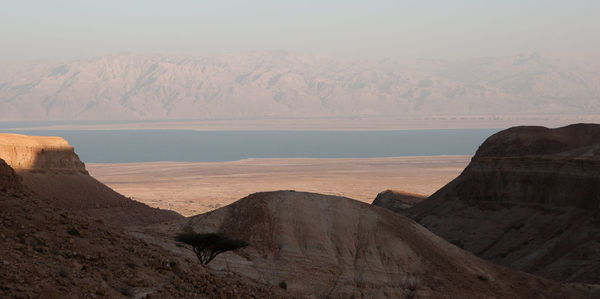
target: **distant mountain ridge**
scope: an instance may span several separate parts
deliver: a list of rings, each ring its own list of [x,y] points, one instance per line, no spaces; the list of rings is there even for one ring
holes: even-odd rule
[[[321,57],[280,51],[264,51],[196,58],[175,56],[120,54],[63,63],[36,63],[0,70],[0,120],[119,119],[247,118],[270,117],[330,117],[355,115],[388,116],[455,114],[499,114],[524,113],[539,114],[600,113],[600,64],[597,59],[568,60],[536,54],[507,57],[475,59],[457,62],[422,60],[406,63],[391,60],[343,62]]]

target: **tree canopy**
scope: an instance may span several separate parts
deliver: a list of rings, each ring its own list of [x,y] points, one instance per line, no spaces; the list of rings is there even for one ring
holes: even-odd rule
[[[224,252],[233,250],[248,246],[247,242],[240,240],[231,239],[222,234],[216,233],[180,233],[176,235],[175,240],[186,244],[192,246],[194,252],[202,264],[208,264],[218,255]]]

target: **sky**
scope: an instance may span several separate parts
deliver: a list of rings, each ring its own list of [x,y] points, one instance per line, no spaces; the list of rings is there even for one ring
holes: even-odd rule
[[[351,0],[337,1],[226,1],[197,1],[110,0],[94,1],[78,0],[10,1],[0,0],[0,61],[69,60],[124,52],[199,56],[259,50],[286,50],[303,53],[355,59],[370,58],[423,58],[460,59],[489,56],[504,56],[535,52],[564,53],[574,55],[600,52],[600,24],[597,20],[600,2],[595,0],[507,0],[497,1],[475,0],[355,1]]]

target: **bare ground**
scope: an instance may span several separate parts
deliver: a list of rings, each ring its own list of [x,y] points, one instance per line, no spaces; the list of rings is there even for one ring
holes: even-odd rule
[[[204,162],[200,163],[166,162],[110,164],[86,164],[91,175],[120,193],[152,206],[174,210],[186,216],[203,213],[231,203],[251,193],[274,190],[296,190],[343,196],[370,203],[380,191],[393,189],[426,195],[430,195],[460,174],[470,160],[470,156],[434,156],[432,157],[410,157],[355,159],[252,159],[230,162]]]

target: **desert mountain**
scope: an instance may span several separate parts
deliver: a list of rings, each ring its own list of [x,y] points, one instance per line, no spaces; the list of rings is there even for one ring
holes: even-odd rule
[[[204,57],[152,56],[129,54],[112,55],[63,63],[32,63],[0,70],[0,120],[119,119],[301,117],[370,116],[443,115],[487,114],[491,115],[514,114],[587,114],[600,112],[600,65],[597,58],[575,60],[537,54],[456,61],[424,60],[405,62],[391,60],[367,61],[343,61],[282,51],[270,51]]]
[[[23,180],[24,185],[37,194],[36,196],[52,203],[52,205],[66,210],[82,212],[90,216],[98,217],[109,222],[121,224],[146,224],[171,220],[182,219],[180,215],[175,212],[151,208],[144,204],[125,197],[99,182],[88,174],[83,163],[75,153],[73,148],[62,137],[52,137],[30,136],[14,134],[0,134],[0,158],[13,168]]]
[[[555,129],[540,127],[515,127],[500,132],[488,138],[480,147],[470,163],[459,177],[407,212],[410,216],[433,232],[459,246],[483,258],[499,264],[557,280],[600,283],[600,124],[577,124]]]
[[[226,253],[213,261],[214,267],[235,272],[273,284],[285,281],[291,294],[341,298],[358,297],[387,297],[391,298],[418,297],[440,297],[473,298],[484,296],[500,298],[523,297],[582,297],[591,296],[591,287],[570,285],[544,279],[491,264],[444,241],[410,219],[382,208],[341,197],[290,191],[281,191],[253,194],[230,205],[208,213],[192,217],[186,229],[198,232],[221,232],[233,238],[245,240],[251,245],[235,253]]]
[[[398,212],[412,207],[419,202],[423,201],[427,197],[425,196],[406,192],[397,190],[386,190],[378,194],[372,203],[372,205],[379,206],[388,209],[395,212]]]
[[[141,298],[147,296],[159,298],[189,298],[196,297],[219,298],[282,297],[280,290],[236,275],[219,273],[198,265],[195,260],[187,260],[160,247],[132,237],[120,229],[78,214],[74,214],[59,208],[27,191],[16,174],[4,161],[0,159],[0,298],[123,298],[128,297]]]

